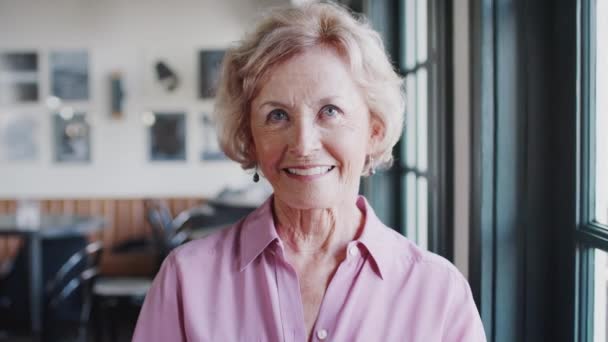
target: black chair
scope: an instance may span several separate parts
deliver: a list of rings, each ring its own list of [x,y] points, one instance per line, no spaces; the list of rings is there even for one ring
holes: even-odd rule
[[[167,205],[161,200],[148,199],[144,202],[146,214],[146,218],[152,229],[152,235],[148,237],[136,238],[122,242],[112,248],[113,253],[145,252],[149,252],[157,254],[159,261],[163,260],[169,250],[180,244],[180,241],[177,241],[178,237],[173,238],[173,233],[175,225],[172,223],[173,219],[171,212]]]
[[[45,290],[46,304],[44,308],[45,322],[42,339],[46,341],[68,340],[89,341],[89,327],[91,322],[92,304],[92,289],[94,281],[99,274],[99,266],[100,256],[104,245],[98,241],[89,244],[81,250],[73,254],[59,269],[53,278],[46,283]]]
[[[27,285],[29,281],[29,262],[27,240],[22,246],[8,268],[6,275],[0,282],[0,330],[6,331],[11,335],[15,334],[19,335],[28,334],[30,331],[30,291]],[[45,284],[53,278],[66,261],[75,253],[85,248],[88,243],[85,237],[80,236],[54,239],[45,239],[42,241],[43,269],[42,279]]]
[[[203,237],[212,232],[230,225],[236,222],[256,209],[256,207],[234,205],[211,200],[201,207],[193,208],[179,214],[173,222],[179,226],[175,231],[187,236],[189,240]]]

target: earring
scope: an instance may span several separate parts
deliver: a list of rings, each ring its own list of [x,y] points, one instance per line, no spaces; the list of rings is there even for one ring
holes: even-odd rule
[[[375,164],[374,161],[373,156],[370,155],[369,157],[370,169],[369,173],[373,176],[376,172]]]
[[[255,183],[259,182],[260,177],[259,176],[258,172],[257,171],[257,165],[256,168],[255,172],[253,176],[253,180]]]

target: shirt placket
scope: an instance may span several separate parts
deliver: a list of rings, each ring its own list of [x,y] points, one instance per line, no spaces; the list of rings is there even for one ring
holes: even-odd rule
[[[281,316],[281,324],[283,331],[283,340],[287,342],[300,342],[306,340],[306,336],[302,302],[299,287],[299,283],[296,272],[289,264],[284,257],[283,251],[281,247],[277,245],[272,254],[275,256],[275,265],[276,285],[279,301],[279,308]]]
[[[347,254],[346,258],[339,266],[326,291],[321,304],[318,317],[314,327],[312,341],[337,341],[335,336],[337,320],[339,312],[347,299],[348,289],[352,284],[358,263],[360,262],[360,251],[357,242],[353,241],[347,245]]]

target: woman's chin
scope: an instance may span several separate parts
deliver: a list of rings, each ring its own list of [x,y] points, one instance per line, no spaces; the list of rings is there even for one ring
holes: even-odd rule
[[[275,192],[275,199],[279,200],[282,204],[286,205],[292,209],[305,210],[322,209],[335,207],[341,202],[340,198],[337,198],[336,193],[330,193],[327,191],[322,191],[313,193],[301,194],[292,192],[288,193]]]

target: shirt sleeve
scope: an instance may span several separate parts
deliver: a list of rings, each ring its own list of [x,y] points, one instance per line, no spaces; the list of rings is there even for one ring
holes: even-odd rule
[[[465,278],[459,274],[452,280],[454,283],[449,309],[448,310],[449,314],[446,319],[445,326],[445,332],[443,342],[486,342],[486,337],[482,322],[477,308],[472,296],[472,293],[469,285]]]
[[[181,288],[180,283],[179,270],[173,254],[170,254],[163,263],[148,292],[139,315],[132,341],[137,342],[172,341],[187,341],[184,332]]]

